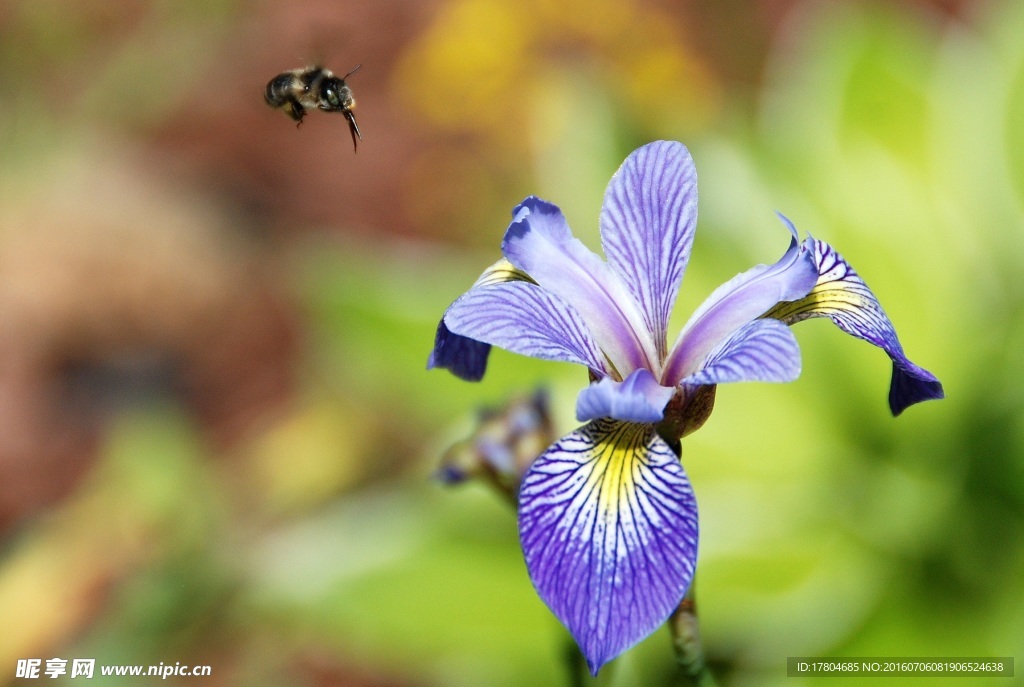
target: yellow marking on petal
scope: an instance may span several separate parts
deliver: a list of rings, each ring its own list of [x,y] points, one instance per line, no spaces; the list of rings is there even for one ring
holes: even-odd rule
[[[595,458],[587,485],[591,492],[597,494],[597,504],[603,518],[608,522],[616,521],[621,507],[632,500],[645,456],[647,440],[652,430],[650,425],[623,423],[616,426],[614,430],[608,434],[607,439],[602,441],[595,446]]]
[[[796,316],[837,311],[856,311],[868,306],[865,297],[854,289],[857,285],[847,285],[834,282],[828,282],[817,286],[806,296],[800,300],[779,303],[764,315],[787,322]]]
[[[473,285],[475,287],[483,286],[514,281],[524,281],[536,283],[527,273],[514,267],[507,259],[502,258],[487,268],[480,276]]]

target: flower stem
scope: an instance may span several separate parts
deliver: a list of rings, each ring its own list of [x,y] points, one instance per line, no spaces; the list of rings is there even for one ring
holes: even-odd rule
[[[567,683],[569,687],[584,687],[586,683],[585,677],[586,667],[583,656],[578,648],[576,643],[572,636],[566,633],[562,653],[563,661],[566,668],[567,678]]]
[[[699,630],[695,599],[695,587],[692,582],[690,587],[679,606],[669,618],[669,626],[672,634],[674,651],[679,668],[676,684],[680,687],[716,687],[716,683],[706,663]]]

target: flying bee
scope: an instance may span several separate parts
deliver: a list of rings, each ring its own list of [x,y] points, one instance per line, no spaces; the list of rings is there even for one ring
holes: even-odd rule
[[[361,135],[353,111],[356,103],[351,90],[345,80],[362,66],[358,65],[343,77],[338,78],[330,71],[318,65],[289,71],[276,76],[266,85],[265,100],[272,107],[282,110],[300,125],[308,109],[319,109],[326,112],[341,112],[347,119],[355,150]]]

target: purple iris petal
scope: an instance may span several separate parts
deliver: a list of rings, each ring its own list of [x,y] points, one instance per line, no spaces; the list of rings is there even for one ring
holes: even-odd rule
[[[748,381],[787,382],[795,380],[800,375],[801,363],[799,347],[793,334],[786,325],[774,319],[758,319],[740,328],[719,345],[709,356],[701,370],[683,379],[682,384],[701,385]]]
[[[850,265],[833,247],[822,241],[809,239],[819,275],[815,286],[805,297],[790,303],[781,303],[767,314],[789,324],[815,317],[829,317],[842,331],[883,349],[893,361],[893,370],[889,395],[890,410],[895,416],[914,403],[944,397],[942,385],[932,373],[910,361],[906,356],[891,322],[873,293]]]
[[[451,333],[442,319],[439,323],[436,331],[434,348],[428,358],[427,369],[440,368],[447,369],[460,378],[469,381],[479,381],[484,377],[491,345]]]
[[[676,383],[684,377],[697,371],[708,354],[738,328],[759,317],[779,302],[800,299],[813,288],[817,278],[817,269],[812,251],[806,243],[798,244],[795,235],[789,249],[779,261],[772,265],[759,265],[736,276],[716,289],[693,314],[669,354],[662,377],[662,383]]]
[[[697,509],[691,486],[676,455],[650,426],[598,419],[559,440],[536,460],[524,479],[520,492],[519,524],[521,541],[530,576],[540,596],[575,637],[592,672],[655,630],[679,603],[692,580],[697,554]]]
[[[502,245],[502,252],[512,264],[528,273],[541,286],[572,306],[589,326],[594,339],[622,377],[639,368],[654,369],[659,362],[654,342],[639,309],[621,278],[603,261],[573,236],[561,212],[556,206],[534,197],[529,197],[515,209],[513,221],[506,232]]]
[[[652,423],[660,421],[663,417],[665,407],[675,393],[675,389],[661,386],[649,371],[641,369],[634,371],[624,382],[616,382],[606,377],[582,390],[578,396],[576,414],[579,421],[584,422],[598,418],[606,417],[629,422]]]
[[[622,277],[642,311],[647,329],[652,333],[661,359],[665,355],[667,323],[691,252],[697,217],[697,177],[692,159],[685,146],[678,142],[658,141],[641,147],[631,154],[612,178],[606,190],[601,217],[602,244],[610,266]]]
[[[892,374],[888,399],[891,411],[894,416],[898,416],[908,407],[919,402],[944,398],[944,392],[941,384],[934,375],[927,370],[910,362],[900,349],[897,354],[887,351],[893,360]]]
[[[428,358],[427,369],[440,368],[447,369],[457,376],[467,381],[480,381],[485,373],[491,345],[452,333],[445,324],[443,316],[436,330],[434,347]],[[533,283],[529,276],[516,268],[503,258],[488,267],[475,282],[473,287],[512,281],[525,281]]]
[[[605,367],[601,353],[592,339],[587,326],[576,311],[557,297],[532,283],[515,281],[487,285],[473,288],[452,304],[445,316],[444,323],[455,334],[531,357],[582,364],[599,373],[605,373]]]

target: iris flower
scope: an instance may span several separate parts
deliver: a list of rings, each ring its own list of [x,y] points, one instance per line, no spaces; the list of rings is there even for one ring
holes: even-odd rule
[[[519,533],[527,567],[536,591],[574,637],[595,676],[600,667],[654,631],[680,603],[693,578],[698,546],[698,515],[694,493],[680,461],[680,438],[701,425],[712,409],[716,384],[747,381],[789,382],[800,374],[799,348],[788,325],[811,317],[828,317],[842,330],[886,351],[893,363],[889,405],[894,416],[915,402],[944,397],[937,377],[908,360],[881,305],[855,271],[830,245],[809,236],[801,242],[793,225],[780,215],[792,235],[789,248],[776,264],[757,266],[720,285],[694,313],[670,346],[666,335],[669,318],[691,251],[697,216],[696,170],[688,150],[681,143],[658,141],[633,152],[609,182],[599,222],[606,262],[574,238],[558,206],[531,196],[516,207],[501,246],[504,257],[485,271],[477,282],[445,311],[427,367],[442,367],[469,381],[483,377],[491,345],[536,358],[584,364],[592,382],[577,396],[577,419],[585,425],[558,440],[539,456],[524,476],[519,491]]]

